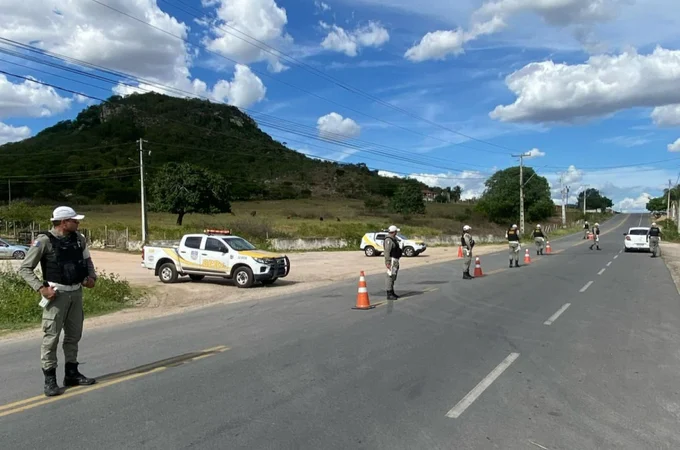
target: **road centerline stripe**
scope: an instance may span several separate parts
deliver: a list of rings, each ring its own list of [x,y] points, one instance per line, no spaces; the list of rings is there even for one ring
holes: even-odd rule
[[[544,323],[544,325],[548,325],[548,326],[555,322],[560,315],[566,311],[566,309],[570,307],[571,303],[567,303],[564,305],[554,314],[547,320]]]
[[[589,281],[585,286],[580,289],[580,291],[581,293],[586,291],[593,283],[595,281]]]
[[[598,272],[598,275],[602,275],[602,273],[604,273],[606,269],[604,268],[602,269]]]
[[[618,254],[614,256],[613,259],[617,259],[619,255]]]
[[[459,418],[467,408],[493,383],[520,355],[519,353],[511,353],[495,368],[483,379],[457,404],[446,414],[446,417],[453,418]]]
[[[612,263],[612,261],[611,261],[607,263],[606,266],[609,267]]]

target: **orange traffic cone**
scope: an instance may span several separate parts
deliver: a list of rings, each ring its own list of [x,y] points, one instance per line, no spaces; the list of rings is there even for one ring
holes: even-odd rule
[[[547,241],[546,246],[546,252],[547,254],[551,254],[551,247],[549,241]]]
[[[531,263],[531,259],[528,247],[525,252],[524,261],[525,264],[529,264]]]
[[[463,257],[462,246],[459,246],[458,249],[458,253],[457,257],[460,258],[462,258]]]
[[[588,233],[588,240],[593,240],[594,238],[592,233]]]
[[[366,310],[374,308],[375,306],[370,305],[370,302],[366,284],[364,271],[361,271],[358,286],[358,291],[356,305],[355,307],[352,307],[352,309],[362,310]]]
[[[480,277],[484,276],[481,266],[481,264],[479,256],[477,256],[475,262],[474,277]]]

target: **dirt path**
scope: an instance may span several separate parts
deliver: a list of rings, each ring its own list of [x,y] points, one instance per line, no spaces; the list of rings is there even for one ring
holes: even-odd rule
[[[288,277],[277,281],[274,285],[266,287],[260,285],[249,289],[238,289],[231,281],[207,278],[200,282],[191,282],[186,276],[174,284],[162,284],[152,271],[141,267],[141,256],[136,254],[92,250],[92,257],[98,272],[115,273],[132,284],[150,290],[146,300],[135,307],[110,314],[86,319],[86,328],[106,326],[173,314],[214,304],[225,304],[257,299],[258,300],[300,292],[325,286],[343,280],[356,284],[361,270],[367,275],[381,273],[384,269],[384,257],[367,258],[362,252],[322,252],[290,253],[291,271]],[[457,260],[457,247],[438,247],[428,249],[426,253],[414,258],[403,258],[401,266],[402,270],[425,265]],[[481,246],[475,249],[475,255],[480,256],[508,248],[505,244]],[[3,336],[0,340],[37,334],[36,329]],[[19,263],[13,260],[13,266],[18,267]]]

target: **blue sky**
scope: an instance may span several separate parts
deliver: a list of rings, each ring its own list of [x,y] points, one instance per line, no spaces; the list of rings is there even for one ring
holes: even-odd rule
[[[598,188],[622,210],[641,210],[649,196],[658,196],[670,178],[675,183],[680,173],[680,62],[679,40],[680,10],[667,0],[494,0],[430,1],[424,6],[408,0],[144,0],[96,0],[118,11],[89,0],[54,8],[53,2],[9,0],[9,19],[0,24],[0,36],[131,75],[124,85],[94,80],[3,53],[0,70],[33,78],[96,97],[154,90],[177,95],[192,95],[237,105],[261,122],[263,129],[292,148],[316,157],[351,162],[362,162],[389,175],[415,177],[434,186],[462,185],[465,197],[481,195],[484,180],[496,170],[518,163],[510,154],[531,151],[534,156],[524,161],[550,180],[555,200],[559,198],[559,172],[574,194],[584,185]],[[25,138],[59,121],[73,116],[92,101],[0,73],[0,143]],[[120,14],[124,12],[167,32],[162,31]],[[277,50],[295,58],[297,63],[275,55]],[[255,47],[253,37],[270,53]],[[0,49],[16,49],[0,43]]]

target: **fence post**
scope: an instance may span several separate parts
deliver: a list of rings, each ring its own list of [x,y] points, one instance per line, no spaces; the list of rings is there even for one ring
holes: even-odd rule
[[[129,248],[129,228],[127,227],[126,226],[125,235],[126,240],[125,245],[125,250],[128,250]]]
[[[104,244],[105,249],[108,245],[108,227],[109,226],[105,225],[105,229]]]

